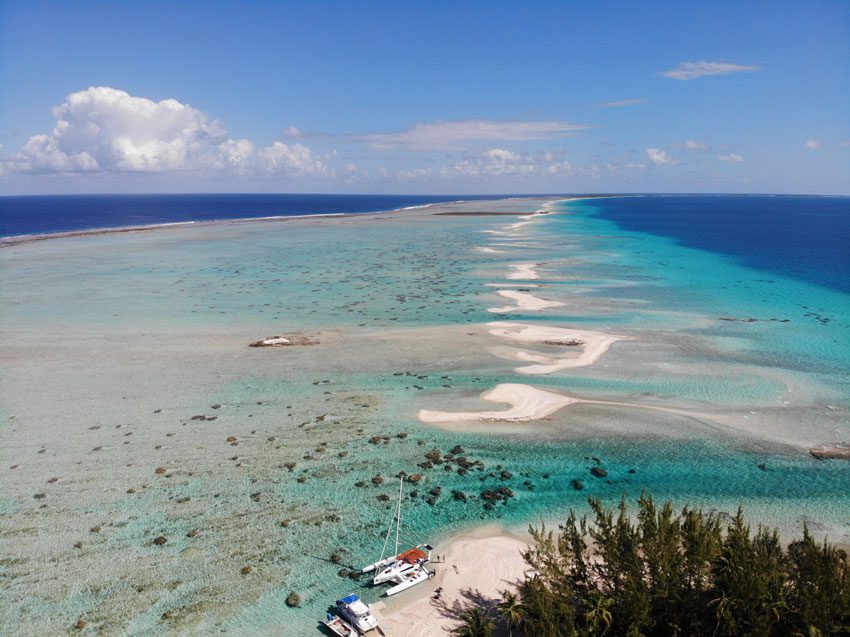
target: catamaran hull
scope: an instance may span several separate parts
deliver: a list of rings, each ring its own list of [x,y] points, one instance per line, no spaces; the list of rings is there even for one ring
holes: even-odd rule
[[[400,577],[411,571],[416,567],[412,565],[407,565],[407,568],[399,569],[388,569],[373,578],[373,584],[376,585],[382,584],[388,582],[395,581]]]
[[[388,597],[397,594],[414,586],[428,580],[432,576],[431,572],[423,569],[421,572],[414,576],[410,576],[400,583],[388,589],[384,594]]]
[[[391,564],[396,560],[396,556],[394,556],[369,565],[365,567],[361,570],[361,573],[366,573],[385,568],[387,566]]]
[[[375,563],[364,568],[362,572],[380,571],[373,577],[372,584],[377,585],[392,581],[398,581],[399,577],[415,569],[422,567],[430,561],[433,547],[428,544],[420,544],[412,549]]]

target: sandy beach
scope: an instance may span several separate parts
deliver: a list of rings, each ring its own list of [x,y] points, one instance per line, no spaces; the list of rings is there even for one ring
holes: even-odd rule
[[[431,565],[436,574],[426,585],[402,594],[400,598],[378,603],[375,607],[385,633],[405,637],[428,637],[436,635],[449,635],[458,611],[473,600],[488,600],[492,603],[498,601],[502,591],[512,588],[516,582],[522,579],[528,568],[521,555],[527,546],[527,538],[505,533],[496,527],[484,526],[451,539],[445,548],[438,546],[436,551],[440,556],[440,561]]]

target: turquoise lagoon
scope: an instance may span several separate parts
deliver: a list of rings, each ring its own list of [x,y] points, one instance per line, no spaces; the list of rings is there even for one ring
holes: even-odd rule
[[[2,532],[2,632],[41,634],[66,631],[81,617],[108,634],[209,633],[311,634],[332,600],[354,590],[373,602],[380,594],[346,577],[344,572],[377,559],[400,472],[422,476],[406,488],[404,540],[440,543],[472,526],[496,524],[510,530],[562,519],[570,509],[585,511],[589,494],[612,502],[647,491],[660,499],[733,513],[740,503],[754,520],[797,534],[804,523],[835,541],[850,543],[850,467],[844,462],[815,460],[807,447],[848,439],[848,297],[840,291],[746,267],[733,258],[676,244],[668,238],[621,228],[599,214],[598,201],[508,200],[457,206],[461,210],[528,213],[546,205],[552,213],[514,229],[512,216],[435,216],[447,206],[396,215],[219,225],[46,241],[1,250],[3,319]],[[594,365],[545,376],[521,375],[485,325],[492,320],[545,323],[628,335]],[[514,382],[628,406],[578,405],[535,423],[436,428],[417,422],[418,409],[484,409],[480,393],[502,382]],[[496,315],[486,308],[505,304],[486,283],[505,284],[512,263],[537,263],[541,279],[515,286],[566,304],[545,312]],[[293,348],[247,348],[252,340],[291,332],[307,334],[321,343]],[[482,463],[461,476],[456,464],[419,468],[430,449],[446,454],[460,444],[459,456]],[[515,495],[506,503],[485,510],[480,492],[506,485]],[[302,608],[289,609],[282,603],[291,590],[302,594]],[[603,480],[589,473],[599,462],[609,473]],[[425,498],[439,486],[432,505]]]

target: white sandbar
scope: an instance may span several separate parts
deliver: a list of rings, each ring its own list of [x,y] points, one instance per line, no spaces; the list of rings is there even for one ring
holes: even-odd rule
[[[509,322],[492,322],[488,324],[490,334],[522,343],[532,343],[557,346],[562,345],[571,348],[562,355],[543,354],[538,352],[518,351],[514,356],[519,360],[536,364],[516,368],[516,372],[528,374],[547,374],[570,368],[588,366],[596,362],[615,343],[627,337],[598,332],[540,325],[533,325]],[[580,341],[582,345],[565,345],[575,341]]]
[[[505,276],[510,280],[534,280],[540,278],[536,271],[539,264],[535,263],[520,263],[509,266],[515,270]]]
[[[553,307],[565,306],[563,302],[544,300],[529,293],[513,290],[499,290],[497,293],[501,296],[515,301],[516,305],[490,308],[487,311],[494,313],[506,313],[516,311],[538,311]]]
[[[421,410],[418,415],[421,421],[429,423],[437,423],[467,421],[487,421],[524,422],[545,417],[566,406],[585,401],[561,394],[541,390],[524,384],[504,383],[481,395],[484,400],[501,403],[509,403],[510,409],[500,411],[464,412],[452,412]]]

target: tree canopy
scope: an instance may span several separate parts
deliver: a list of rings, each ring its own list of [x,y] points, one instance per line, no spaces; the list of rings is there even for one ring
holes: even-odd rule
[[[518,586],[515,594],[507,591],[495,608],[495,619],[512,634],[538,637],[587,636],[712,636],[716,637],[777,636],[824,637],[828,635],[850,635],[850,566],[846,552],[825,541],[818,543],[805,527],[802,537],[783,547],[777,532],[760,526],[753,532],[740,508],[734,518],[724,519],[720,514],[685,508],[677,514],[669,501],[659,507],[650,496],[641,496],[635,516],[631,516],[624,498],[616,509],[606,508],[598,499],[590,498],[591,517],[571,514],[555,533],[544,526],[530,529],[533,541],[523,556],[531,572]],[[489,609],[478,608],[474,618],[478,631],[470,631],[468,607],[459,622],[456,635],[488,635],[491,629],[484,616]]]

